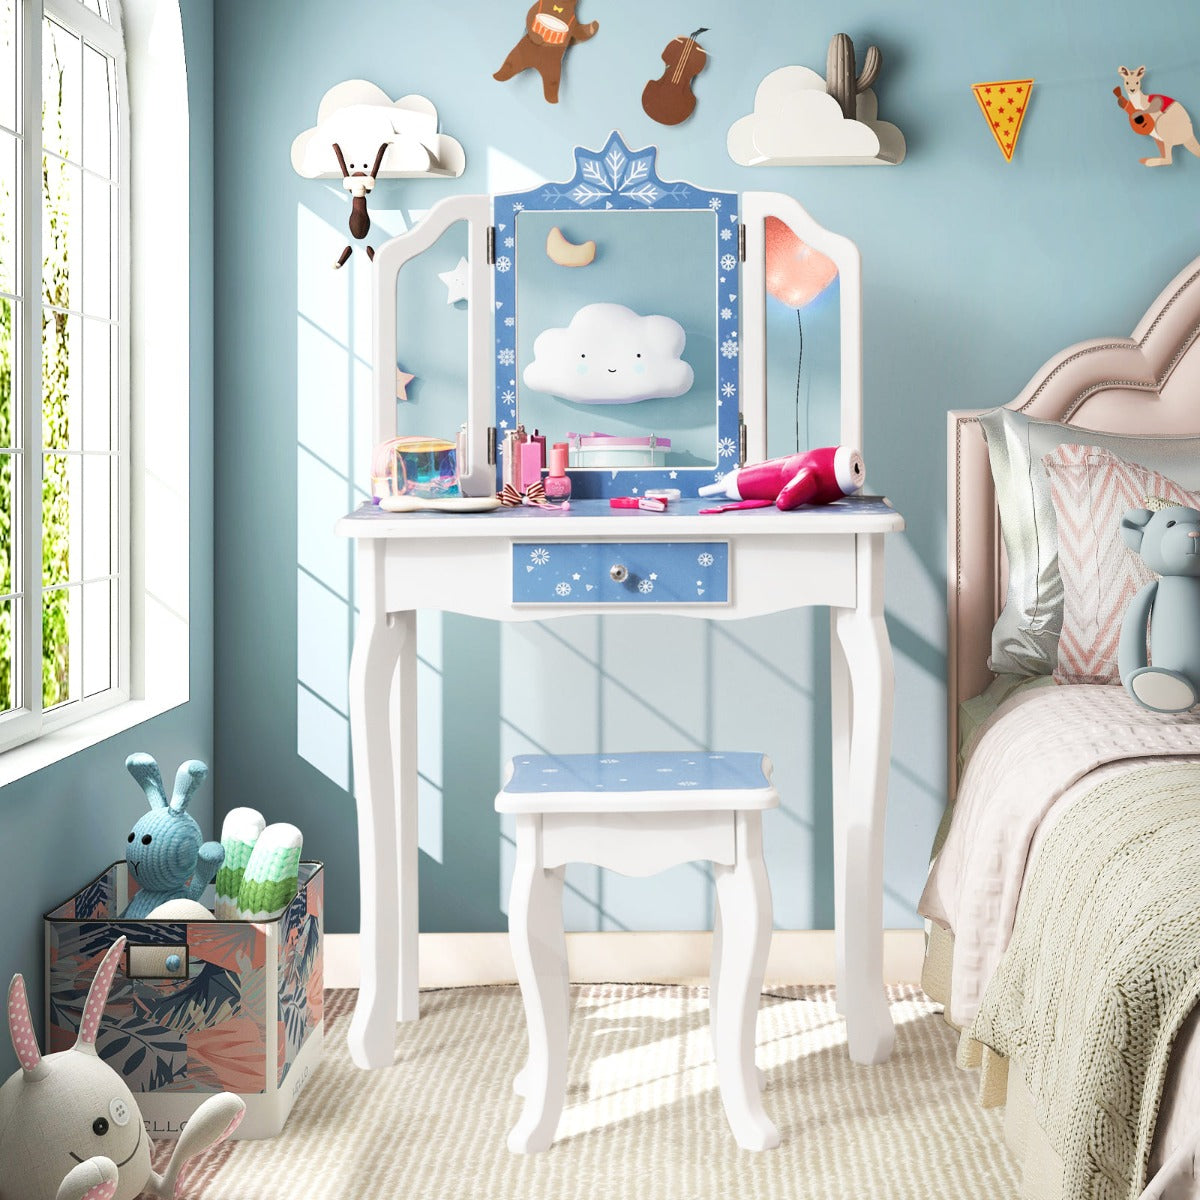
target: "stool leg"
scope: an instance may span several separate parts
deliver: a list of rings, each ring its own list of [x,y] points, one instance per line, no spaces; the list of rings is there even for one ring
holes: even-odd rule
[[[717,1050],[717,1019],[719,988],[719,979],[722,949],[721,912],[719,902],[715,908],[709,991],[710,1013],[710,1030],[715,1058]],[[755,1071],[759,1091],[765,1090],[766,1085],[766,1074],[756,1066]]]
[[[725,1111],[737,1143],[746,1150],[765,1150],[779,1145],[780,1134],[763,1109],[759,1088],[759,1077],[754,1057],[756,1021],[771,935],[772,907],[769,885],[762,856],[761,817],[757,812],[737,814],[737,864],[733,867],[714,864],[722,932],[717,977],[714,1023],[718,1077]]]
[[[568,1038],[567,965],[562,913],[563,869],[548,871],[542,868],[540,816],[521,814],[517,818],[517,849],[509,911],[510,940],[528,1028],[528,1058],[519,1080],[525,1100],[521,1117],[508,1135],[507,1146],[513,1153],[533,1153],[547,1149],[552,1142],[565,1101]]]

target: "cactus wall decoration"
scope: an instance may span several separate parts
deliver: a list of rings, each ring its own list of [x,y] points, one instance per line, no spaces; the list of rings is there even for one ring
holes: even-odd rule
[[[856,75],[856,64],[854,44],[846,33],[837,33],[831,40],[827,53],[826,90],[838,103],[846,120],[855,120],[857,111],[857,95],[872,86],[878,76],[882,63],[882,57],[878,47],[873,45],[868,48],[861,75]]]
[[[872,87],[881,72],[882,56],[877,45],[868,47],[859,72],[853,42],[846,33],[835,34],[828,47],[825,77],[804,66],[787,66],[767,74],[757,89],[753,112],[735,122],[728,132],[727,145],[730,156],[741,165],[812,165],[897,164],[904,159],[906,148],[903,133],[894,125],[878,120],[878,102]]]

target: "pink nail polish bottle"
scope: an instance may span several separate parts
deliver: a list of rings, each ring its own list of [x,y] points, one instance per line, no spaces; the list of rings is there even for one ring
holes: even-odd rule
[[[565,473],[568,454],[566,446],[554,445],[550,455],[550,470],[544,482],[545,495],[548,501],[555,504],[561,504],[571,497],[571,480]]]

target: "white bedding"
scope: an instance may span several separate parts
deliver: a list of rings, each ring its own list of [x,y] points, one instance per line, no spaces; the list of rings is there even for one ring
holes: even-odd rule
[[[1017,905],[1033,850],[1066,807],[1111,775],[1134,768],[1147,759],[1200,759],[1200,713],[1183,717],[1154,714],[1138,707],[1119,687],[1062,686],[1020,693],[1000,707],[982,730],[964,773],[951,826],[921,899],[919,912],[954,933],[954,953],[949,1016],[956,1025],[965,1026],[974,1018],[984,991],[1011,936]]]
[[[954,935],[948,1016],[959,1027],[969,1024],[1012,933],[1018,902],[1038,849],[1054,824],[1075,804],[1108,778],[1140,767],[1148,757],[1162,762],[1200,759],[1200,713],[1184,717],[1155,715],[1139,708],[1117,687],[1064,686],[1018,693],[999,707],[981,730],[963,776],[951,825],[920,902],[920,912]],[[1191,1142],[1200,1112],[1200,1012],[1198,1008],[1180,1030],[1171,1056],[1149,1168],[1151,1176],[1182,1142]],[[1180,1195],[1200,1200],[1200,1182]]]

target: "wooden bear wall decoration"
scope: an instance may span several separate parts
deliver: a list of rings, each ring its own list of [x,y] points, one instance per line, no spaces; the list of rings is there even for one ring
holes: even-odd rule
[[[529,8],[526,18],[526,33],[511,51],[494,77],[497,81],[505,81],[528,69],[536,69],[542,77],[546,102],[557,103],[564,55],[574,41],[587,41],[598,31],[598,21],[583,25],[576,18],[577,0],[539,0]]]

